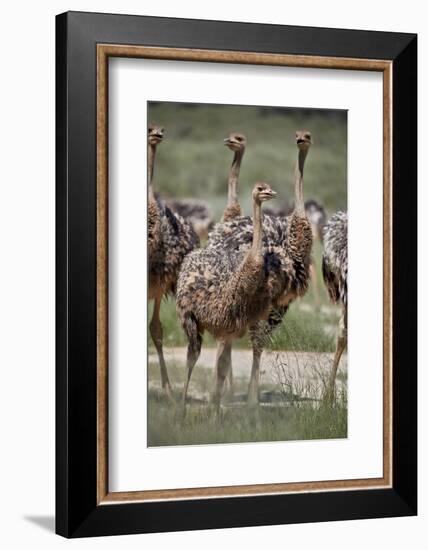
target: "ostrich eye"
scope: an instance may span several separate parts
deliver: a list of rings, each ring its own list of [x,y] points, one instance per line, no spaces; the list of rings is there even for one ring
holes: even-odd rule
[[[307,139],[311,139],[311,135],[309,134],[305,134],[305,138]]]

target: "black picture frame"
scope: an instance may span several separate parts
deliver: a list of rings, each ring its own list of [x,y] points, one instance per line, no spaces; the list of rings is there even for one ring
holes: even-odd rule
[[[417,201],[417,35],[408,34],[164,18],[69,12],[56,17],[56,533],[66,537],[76,537],[342,520],[416,515],[417,509]],[[206,498],[176,501],[97,504],[97,465],[96,278],[97,267],[96,246],[97,229],[96,222],[97,121],[96,116],[96,46],[101,43],[321,56],[392,61],[393,96],[392,125],[393,230],[392,235],[393,294],[392,325],[393,479],[391,488],[332,491],[238,497]]]

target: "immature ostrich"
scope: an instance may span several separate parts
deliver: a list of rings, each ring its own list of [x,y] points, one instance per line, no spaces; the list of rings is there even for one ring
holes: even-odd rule
[[[327,397],[332,398],[334,394],[336,375],[341,356],[347,344],[347,275],[348,269],[347,238],[348,220],[346,212],[337,212],[331,218],[327,224],[324,231],[324,244],[325,248],[323,256],[322,265],[323,276],[331,301],[335,303],[341,302],[342,308],[342,315],[340,319],[335,354],[327,388]]]
[[[238,186],[240,169],[247,142],[246,135],[234,132],[224,139],[224,143],[234,154],[232,164],[229,171],[228,182],[228,199],[226,207],[224,211],[222,221],[225,222],[230,221],[241,216],[242,212],[239,201],[238,192]],[[230,366],[228,373],[229,392],[229,396],[232,397],[234,392],[233,373],[231,358],[231,347],[225,352],[230,354],[228,359]]]
[[[228,138],[224,138],[224,143],[234,154],[233,161],[229,172],[228,185],[228,202],[223,214],[223,221],[225,222],[230,221],[242,215],[242,213],[238,197],[238,186],[240,169],[242,160],[247,142],[246,138],[243,134],[237,133],[231,133]]]
[[[230,350],[232,340],[243,335],[249,325],[269,313],[270,299],[262,243],[262,203],[273,198],[276,194],[267,183],[256,183],[252,191],[254,228],[252,243],[248,250],[232,254],[227,254],[219,248],[209,247],[192,252],[184,260],[177,284],[177,312],[182,325],[188,339],[187,368],[188,372],[183,394],[183,413],[186,402],[188,388],[193,369],[200,353],[203,332],[207,330],[218,340],[216,364],[216,383],[212,398],[217,413],[218,412],[224,382],[230,366]]]
[[[287,256],[291,260],[292,268],[287,271],[291,283],[285,289],[281,297],[274,302],[268,320],[259,322],[250,328],[250,333],[253,349],[253,361],[248,394],[248,405],[257,405],[259,401],[258,391],[259,385],[261,355],[271,333],[281,322],[286,313],[291,302],[305,294],[308,288],[310,276],[312,241],[312,232],[311,225],[306,215],[305,205],[303,197],[303,171],[305,162],[312,140],[311,133],[305,130],[296,132],[296,142],[298,150],[298,156],[295,168],[295,179],[294,190],[295,200],[294,209],[288,220],[287,235],[284,245]]]
[[[148,129],[148,178],[149,182],[148,203],[148,234],[149,264],[149,298],[154,300],[153,315],[150,324],[150,332],[157,351],[159,360],[162,386],[168,397],[173,397],[163,353],[163,333],[160,318],[160,305],[163,297],[175,293],[177,279],[179,270],[186,254],[198,246],[199,241],[191,226],[179,216],[175,215],[156,198],[153,187],[154,160],[157,146],[163,139],[164,129],[152,123]]]
[[[162,141],[164,136],[164,128],[161,127],[152,123],[148,128],[148,155],[147,159],[148,173],[148,239],[149,261],[151,260],[151,257],[158,245],[160,237],[160,211],[158,202],[153,189],[153,184],[154,164],[157,147]]]
[[[295,169],[295,181],[294,185],[295,205],[291,215],[285,218],[265,215],[263,223],[263,239],[266,250],[265,257],[265,268],[269,275],[268,279],[271,290],[271,309],[268,319],[256,322],[249,327],[253,350],[253,362],[249,388],[248,403],[252,405],[258,404],[258,389],[261,354],[272,332],[281,322],[291,302],[305,294],[309,285],[312,241],[312,230],[306,215],[303,197],[303,169],[307,154],[312,142],[311,133],[306,131],[296,131],[296,144],[299,151]],[[246,250],[252,241],[253,225],[250,217],[240,217],[231,222],[217,225],[210,235],[208,246],[231,253]]]

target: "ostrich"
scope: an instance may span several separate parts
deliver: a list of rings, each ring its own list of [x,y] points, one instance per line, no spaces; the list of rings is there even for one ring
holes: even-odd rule
[[[243,134],[237,133],[231,133],[228,138],[224,138],[224,143],[234,154],[233,161],[229,172],[228,185],[228,202],[223,214],[223,221],[225,222],[230,221],[242,215],[242,213],[238,197],[238,183],[241,164],[247,142],[246,138]]]
[[[224,139],[224,145],[234,152],[232,164],[229,171],[228,182],[228,200],[223,215],[222,222],[230,221],[241,216],[242,212],[239,201],[238,194],[238,186],[240,169],[247,142],[246,136],[240,133],[232,132],[228,137]],[[231,360],[231,347],[224,353],[229,353],[229,359],[230,367],[228,373],[229,397],[233,397],[234,391],[233,376],[233,372]]]
[[[331,399],[334,395],[336,375],[341,356],[347,344],[347,274],[348,270],[347,237],[348,220],[347,213],[343,212],[337,212],[331,218],[327,224],[324,231],[324,244],[325,248],[322,261],[322,269],[324,281],[327,288],[330,299],[334,304],[340,302],[342,307],[342,314],[339,323],[338,333],[335,354],[327,388],[327,397]]]
[[[199,245],[199,241],[191,226],[179,216],[175,215],[156,198],[153,187],[154,162],[157,146],[163,139],[164,129],[154,124],[150,124],[148,130],[148,179],[149,183],[148,200],[148,224],[149,300],[154,300],[153,315],[150,324],[150,331],[159,359],[162,387],[168,397],[172,399],[172,392],[163,353],[163,333],[160,318],[160,305],[163,297],[175,293],[178,273],[184,258],[195,247]]]
[[[148,175],[148,240],[149,262],[158,245],[160,237],[160,210],[157,198],[154,193],[153,186],[154,163],[157,147],[162,141],[164,136],[164,128],[161,127],[154,124],[150,124],[148,130],[148,155],[147,159]]]
[[[214,224],[214,216],[207,202],[203,200],[191,198],[187,198],[183,199],[165,199],[165,203],[173,213],[177,214],[192,225],[195,232],[198,236],[200,240],[206,240],[210,231]]]
[[[218,414],[224,382],[230,366],[230,352],[232,340],[243,335],[249,325],[269,313],[270,301],[262,242],[263,225],[262,220],[262,203],[273,198],[276,194],[267,183],[255,183],[252,194],[254,228],[251,246],[245,251],[229,254],[217,247],[208,247],[192,252],[184,260],[177,284],[177,312],[185,333],[188,339],[187,366],[187,377],[183,394],[183,415],[184,415],[188,389],[193,369],[200,353],[203,332],[207,330],[217,339],[216,380],[212,401]]]
[[[248,396],[248,405],[258,405],[258,390],[261,354],[272,332],[281,322],[291,302],[305,294],[309,285],[312,242],[312,229],[306,214],[303,196],[303,171],[306,158],[312,142],[311,132],[298,130],[295,135],[298,154],[295,170],[294,195],[294,210],[287,218],[265,215],[263,223],[263,238],[266,249],[265,258],[266,269],[269,273],[269,283],[274,297],[267,320],[260,320],[252,324],[249,328],[253,351],[253,359]],[[231,222],[217,225],[210,235],[208,247],[237,252],[247,249],[252,239],[253,225],[250,217],[239,217]]]
[[[307,217],[303,195],[303,171],[306,158],[312,142],[312,137],[310,131],[296,131],[296,143],[298,150],[298,156],[295,168],[295,187],[294,191],[295,197],[294,209],[287,221],[287,236],[285,242],[285,251],[292,263],[293,270],[287,272],[290,278],[290,283],[278,300],[274,303],[267,321],[262,320],[250,327],[250,334],[253,350],[253,361],[248,393],[248,405],[258,405],[259,399],[258,392],[260,373],[260,361],[263,350],[272,332],[282,321],[291,302],[305,294],[307,290],[310,276],[312,243],[313,238],[311,225]]]

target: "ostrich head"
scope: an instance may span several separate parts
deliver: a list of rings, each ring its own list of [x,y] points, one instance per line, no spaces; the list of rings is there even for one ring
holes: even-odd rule
[[[252,196],[254,201],[258,204],[260,204],[275,197],[277,193],[272,189],[270,185],[264,182],[257,182],[253,188]]]
[[[246,138],[243,134],[232,132],[228,137],[224,139],[224,144],[231,150],[235,152],[244,150],[247,142]]]
[[[159,144],[163,140],[164,134],[164,128],[156,124],[152,123],[150,123],[148,129],[148,141],[150,145],[155,145]]]
[[[311,132],[307,130],[300,130],[296,131],[296,143],[298,148],[303,151],[307,151],[312,143],[312,139]]]

